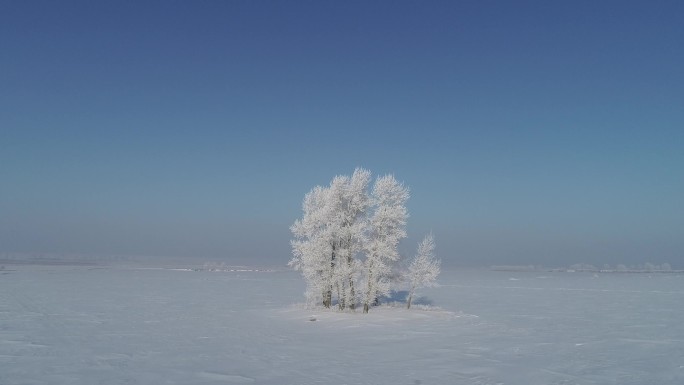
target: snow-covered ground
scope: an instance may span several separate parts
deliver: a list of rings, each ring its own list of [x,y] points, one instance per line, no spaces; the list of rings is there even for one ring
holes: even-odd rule
[[[367,315],[303,309],[304,283],[296,272],[287,271],[249,271],[213,272],[176,269],[95,268],[86,266],[7,266],[0,274],[0,384],[225,384],[244,383],[267,384],[521,384],[684,384],[684,275],[542,273],[471,271],[442,271],[441,287],[423,290],[418,305],[432,304],[430,309],[375,308]]]

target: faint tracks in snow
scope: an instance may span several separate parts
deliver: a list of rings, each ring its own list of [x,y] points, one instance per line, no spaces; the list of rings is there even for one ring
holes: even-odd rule
[[[226,383],[235,384],[239,384],[254,383],[255,379],[253,378],[237,375],[221,373],[204,371],[197,374],[200,377],[207,380],[218,381]]]
[[[549,374],[555,377],[560,377],[559,379],[555,380],[549,384],[556,385],[571,385],[581,383],[583,379],[580,376],[568,373],[542,368],[541,371],[545,373]]]

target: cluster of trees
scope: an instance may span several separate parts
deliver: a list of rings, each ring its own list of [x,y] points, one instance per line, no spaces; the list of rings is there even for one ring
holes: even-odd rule
[[[288,264],[301,272],[307,284],[306,295],[308,302],[330,308],[336,303],[340,310],[353,309],[362,304],[364,313],[368,312],[371,306],[377,305],[380,298],[389,294],[394,280],[403,276],[395,272],[400,258],[397,248],[400,240],[406,237],[406,226],[408,215],[406,203],[409,198],[409,189],[390,175],[378,177],[371,187],[371,172],[358,167],[351,176],[336,176],[327,187],[317,186],[305,195],[303,203],[303,216],[290,227],[295,239],[291,241],[294,256]],[[404,276],[410,280],[410,295],[416,288],[429,285],[434,282],[439,272],[439,262],[434,259],[434,240],[430,234]]]
[[[659,271],[668,272],[673,270],[669,263],[657,264],[653,264],[648,262],[644,264],[633,265],[629,266],[629,267],[623,264],[618,264],[614,270],[622,272],[629,271],[637,271],[654,272]],[[604,269],[611,267],[609,266],[604,266]]]
[[[657,264],[648,263],[643,264],[633,265],[628,266],[624,264],[618,264],[613,268],[608,264],[604,264],[600,269],[591,264],[582,263],[574,264],[569,267],[570,270],[579,271],[586,271],[593,272],[591,271],[612,272],[669,272],[673,270],[669,263]]]
[[[230,266],[225,264],[225,262],[205,262],[202,269],[204,271],[217,272],[221,272],[230,271],[231,267]]]

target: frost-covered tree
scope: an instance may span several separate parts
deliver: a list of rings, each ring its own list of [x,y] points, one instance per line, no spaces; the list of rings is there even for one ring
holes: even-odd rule
[[[306,296],[309,303],[321,302],[326,307],[330,307],[332,302],[333,280],[333,271],[337,262],[333,247],[334,243],[328,220],[331,209],[328,203],[330,192],[327,188],[317,186],[305,195],[302,207],[304,213],[302,219],[298,220],[291,226],[291,230],[295,237],[291,242],[294,257],[288,264],[301,272],[307,284]]]
[[[367,313],[371,305],[377,303],[379,297],[388,295],[390,291],[390,281],[389,276],[392,266],[399,258],[397,247],[400,240],[406,237],[405,227],[408,214],[405,204],[409,197],[409,189],[399,182],[390,174],[377,179],[372,190],[371,197],[373,205],[373,212],[369,220],[369,232],[366,244],[366,259],[364,263],[365,285],[363,299],[363,312]]]
[[[368,210],[369,200],[367,192],[371,173],[367,170],[358,167],[351,177],[343,176],[334,177],[330,187],[328,226],[333,236],[331,244],[336,262],[333,272],[339,307],[343,309],[347,307],[354,309],[358,298],[356,283],[362,264],[358,261],[357,254],[362,251],[367,224],[365,216]]]
[[[407,299],[407,308],[410,309],[411,303],[414,295],[417,289],[423,287],[430,287],[436,285],[436,279],[440,272],[441,261],[436,259],[434,251],[435,249],[435,242],[432,234],[429,234],[419,243],[416,255],[410,264],[406,276],[409,283],[409,289]]]
[[[338,176],[333,179],[329,187],[316,187],[305,196],[303,207],[304,214],[302,219],[296,221],[291,228],[295,239],[291,242],[294,256],[289,265],[301,271],[307,283],[307,299],[314,304],[320,300],[325,307],[331,307],[335,296],[340,309],[354,308],[358,300],[357,285],[362,265],[357,256],[363,249],[367,223],[365,217],[370,200],[367,192],[370,179],[370,172],[358,167],[352,176]]]
[[[378,297],[389,293],[391,266],[398,261],[397,245],[402,238],[406,237],[405,226],[408,215],[405,204],[409,196],[408,190],[392,176],[379,177],[370,190],[371,172],[358,167],[351,176],[336,176],[327,187],[317,186],[306,195],[303,204],[303,216],[290,227],[295,239],[291,241],[294,256],[289,264],[301,272],[307,283],[306,297],[310,304],[320,303],[329,308],[336,301],[340,309],[355,309],[357,303],[364,303],[364,313],[377,301]]]

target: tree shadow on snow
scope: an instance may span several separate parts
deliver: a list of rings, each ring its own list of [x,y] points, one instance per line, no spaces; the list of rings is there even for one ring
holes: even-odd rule
[[[398,291],[392,291],[388,296],[384,297],[384,302],[392,303],[394,302],[403,303],[407,303],[408,291],[406,290],[400,290]],[[413,297],[412,304],[418,305],[433,306],[433,301],[428,298],[424,296]]]

